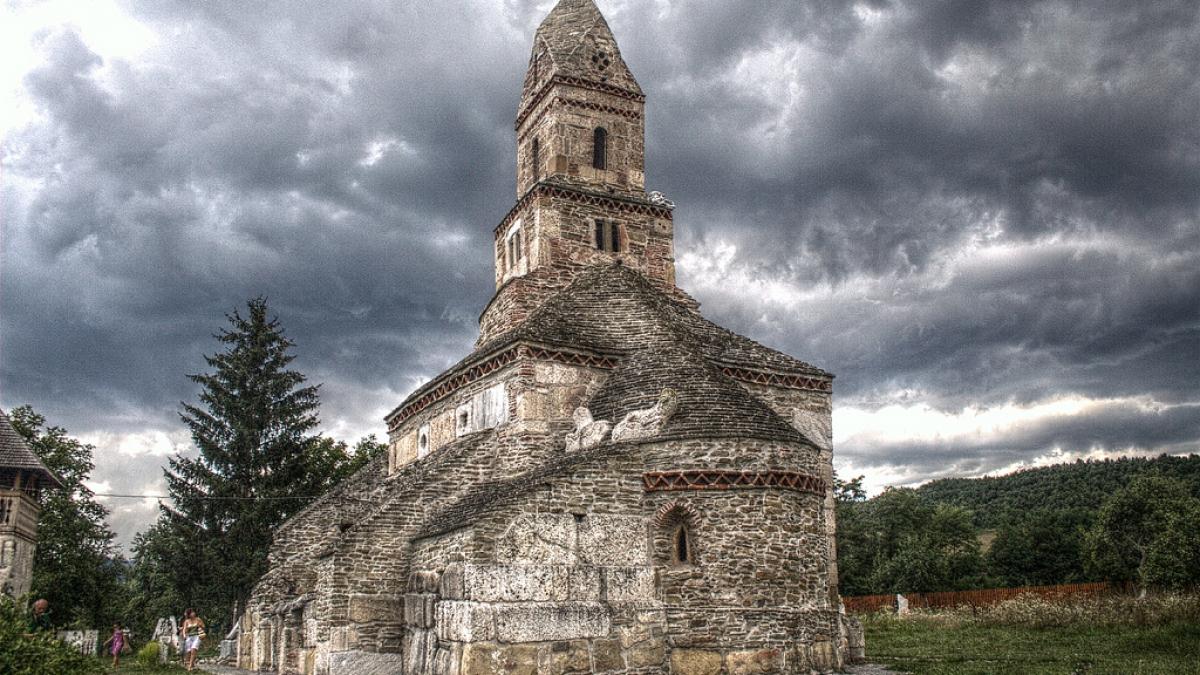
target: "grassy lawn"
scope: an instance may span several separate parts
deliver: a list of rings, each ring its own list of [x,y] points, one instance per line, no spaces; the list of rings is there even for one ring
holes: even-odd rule
[[[123,658],[119,666],[115,671],[111,667],[111,658],[100,659],[104,672],[117,673],[128,673],[132,675],[175,675],[188,672],[183,667],[176,663],[169,663],[165,665],[157,665],[148,667],[140,665],[133,657],[127,660]]]
[[[1200,623],[1186,623],[1152,626],[1109,625],[1071,625],[1051,627],[996,625],[967,621],[947,621],[925,615],[901,619],[873,616],[864,619],[868,660],[913,674],[964,675],[992,673],[1019,674],[1122,674],[1200,674]]]
[[[123,657],[119,666],[115,671],[111,667],[111,658],[102,658],[98,660],[103,666],[104,672],[117,673],[128,673],[132,675],[175,675],[188,672],[176,662],[163,665],[144,666],[131,657],[127,659]]]

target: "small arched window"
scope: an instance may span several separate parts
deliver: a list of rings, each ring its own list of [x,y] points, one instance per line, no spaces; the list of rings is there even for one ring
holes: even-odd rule
[[[607,169],[607,132],[603,127],[599,127],[594,130],[593,149],[593,167],[597,169]]]
[[[531,147],[531,173],[533,182],[540,180],[540,143],[538,138],[534,138]]]
[[[676,527],[672,537],[672,563],[676,565],[689,565],[693,563],[693,558],[691,549],[690,534],[687,524],[681,522]]]
[[[429,454],[430,450],[429,436],[430,432],[430,428],[428,424],[421,426],[418,432],[418,458],[423,458]]]
[[[697,565],[695,533],[699,522],[698,514],[692,506],[683,500],[677,500],[660,506],[653,523],[659,528],[656,536],[658,551],[656,557],[661,563],[678,567]]]

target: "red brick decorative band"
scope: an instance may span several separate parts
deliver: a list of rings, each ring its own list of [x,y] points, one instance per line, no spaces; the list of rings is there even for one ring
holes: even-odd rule
[[[632,213],[638,215],[646,215],[667,220],[673,220],[673,211],[667,207],[631,200],[610,197],[568,187],[545,183],[539,183],[526,192],[494,230],[494,239],[499,240],[519,212],[531,201],[540,196],[558,197],[586,205],[598,205],[626,213]]]
[[[645,103],[645,96],[611,84],[590,81],[585,79],[566,76],[556,75],[549,80],[532,98],[529,104],[518,113],[515,124],[515,128],[519,129],[523,122],[540,103],[543,98],[551,91],[556,84],[561,84],[608,94],[634,102],[639,103]]]
[[[471,384],[511,364],[519,357],[554,361],[568,365],[610,369],[616,366],[615,357],[558,350],[528,345],[514,345],[506,349],[454,376],[449,378],[400,408],[387,418],[389,432],[394,430],[406,421],[435,403],[446,398],[463,387]]]
[[[602,104],[557,96],[552,99],[550,103],[538,113],[537,118],[525,131],[519,135],[518,141],[523,142],[537,126],[538,120],[556,107],[562,105],[618,115],[631,120],[641,120],[643,116],[641,112]]]
[[[405,421],[434,403],[441,400],[462,387],[470,384],[512,363],[519,355],[518,347],[513,346],[454,376],[447,379],[411,402],[404,405],[387,418],[389,431],[394,430]]]
[[[643,474],[644,488],[647,492],[780,488],[821,495],[825,494],[826,486],[820,478],[799,472],[774,470],[761,471],[705,470],[685,470],[681,471],[651,472]]]
[[[556,350],[533,346],[523,347],[522,356],[536,360],[547,360],[554,361],[568,365],[607,369],[614,369],[618,363],[614,357]]]
[[[832,381],[825,378],[810,376],[759,371],[732,366],[722,366],[721,370],[723,374],[733,379],[749,383],[795,389],[823,392],[832,392]]]

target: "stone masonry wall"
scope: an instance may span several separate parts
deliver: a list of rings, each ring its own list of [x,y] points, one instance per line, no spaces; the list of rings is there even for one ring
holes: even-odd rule
[[[686,302],[692,302],[675,287],[673,236],[674,225],[671,219],[633,211],[623,211],[606,204],[547,193],[527,202],[516,215],[523,223],[525,255],[531,270],[526,275],[503,281],[502,274],[505,242],[502,236],[495,240],[498,292],[480,317],[480,334],[476,345],[482,345],[519,325],[551,295],[565,287],[583,270],[593,265],[618,262],[640,272],[670,295]],[[620,234],[621,250],[618,254],[599,250],[595,246],[595,223],[597,219],[615,223]]]
[[[829,591],[832,602],[837,603],[838,591],[837,581],[838,577],[836,546],[835,496],[833,486],[832,409],[832,393],[793,389],[745,383],[741,383],[744,388],[768,405],[777,413],[813,441],[820,450],[820,476],[826,485],[825,508],[828,515],[826,522],[826,535],[828,539],[829,571]]]
[[[824,513],[820,496],[778,489],[646,493],[641,472],[658,467],[816,470],[820,458],[814,448],[760,442],[722,443],[697,441],[657,444],[602,456],[515,500],[501,504],[462,530],[415,541],[413,577],[438,580],[436,590],[408,595],[409,643],[421,647],[410,673],[577,672],[689,672],[688,663],[713,663],[729,672],[802,672],[836,665],[836,612],[828,602]],[[655,524],[655,514],[681,502],[699,516],[693,531],[697,565],[671,566],[667,531]]]
[[[536,182],[550,177],[584,186],[608,188],[620,193],[635,195],[644,193],[644,103],[596,89],[559,83],[552,86],[518,128],[517,195],[522,197]],[[599,126],[608,132],[606,169],[593,168],[593,149],[594,131]],[[532,148],[534,139],[538,140],[538,165],[535,179]]]

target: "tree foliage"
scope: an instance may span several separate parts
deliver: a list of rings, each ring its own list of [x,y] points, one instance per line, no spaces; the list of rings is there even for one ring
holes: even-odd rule
[[[324,439],[312,433],[318,422],[318,387],[307,385],[305,376],[292,368],[294,343],[286,337],[278,319],[270,318],[266,301],[262,298],[249,301],[245,315],[236,310],[227,317],[230,325],[215,336],[224,349],[205,359],[210,372],[189,377],[201,387],[198,404],[182,404],[181,418],[189,429],[199,456],[171,458],[166,477],[174,508],[165,509],[157,528],[140,541],[138,573],[145,578],[170,577],[179,600],[196,605],[216,621],[243,606],[255,582],[264,573],[273,530],[360,465],[344,444]]]
[[[11,675],[51,675],[99,673],[103,670],[96,659],[81,655],[49,634],[41,634],[27,638],[28,620],[24,613],[8,597],[0,596],[0,673]]]
[[[839,582],[843,595],[932,590],[954,590],[973,586],[1026,586],[1113,580],[1167,588],[1195,586],[1200,580],[1200,455],[1086,461],[1026,470],[1004,476],[934,481],[914,490],[890,489],[871,499],[864,499],[861,478],[845,481],[836,478]]]
[[[838,542],[840,589],[843,595],[950,590],[976,587],[981,583],[983,571],[979,545],[970,512],[959,507],[930,503],[912,489],[887,488],[879,497],[863,501],[853,489],[840,490],[838,509]],[[842,485],[862,485],[857,479]]]
[[[27,405],[13,409],[10,416],[14,428],[25,440],[28,446],[63,483],[63,489],[43,489],[31,593],[50,602],[53,617],[57,625],[73,624],[84,627],[107,626],[118,618],[123,592],[124,561],[119,558],[113,545],[114,533],[106,526],[107,509],[97,501],[85,484],[94,468],[93,458],[94,448],[70,437],[64,428],[47,425],[46,419]]]
[[[990,573],[999,585],[1010,587],[1078,583],[1088,580],[1084,570],[1083,535],[1093,516],[1088,512],[1077,510],[1058,511],[1039,509],[1015,518],[999,526],[987,556],[987,566]]]
[[[1185,483],[1193,496],[1200,496],[1200,454],[1183,456],[1139,457],[1082,461],[1028,469],[997,477],[943,479],[930,482],[917,489],[920,494],[931,501],[961,506],[973,512],[976,525],[983,529],[994,529],[1021,518],[1030,511],[1096,513],[1107,497],[1129,484],[1138,476],[1153,475],[1176,479]]]
[[[1144,587],[1180,589],[1200,584],[1200,501],[1189,493],[1188,486],[1181,481],[1155,476],[1141,476],[1111,496],[1100,509],[1094,525],[1087,533],[1086,544],[1090,565],[1097,573],[1111,579],[1133,581]]]

